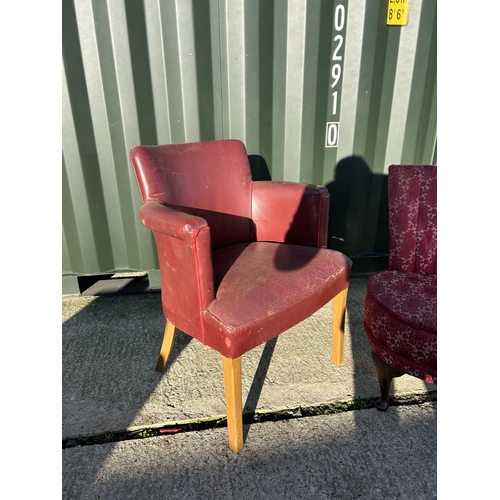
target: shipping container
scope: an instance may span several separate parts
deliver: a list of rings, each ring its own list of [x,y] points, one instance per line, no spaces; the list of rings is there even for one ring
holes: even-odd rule
[[[437,163],[437,0],[193,0],[63,0],[62,32],[63,50],[62,115],[63,293],[80,293],[83,277],[133,271],[148,272],[152,288],[159,286],[156,250],[151,231],[142,226],[137,216],[141,201],[128,153],[134,146],[238,138],[246,144],[254,179],[288,180],[325,185],[331,193],[328,247],[343,251],[354,260],[353,272],[369,272],[386,265],[388,249],[387,197],[387,169],[393,163]]]

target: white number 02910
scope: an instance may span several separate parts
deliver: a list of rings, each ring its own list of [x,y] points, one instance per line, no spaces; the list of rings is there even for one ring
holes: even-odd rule
[[[340,34],[336,34],[333,40],[334,42],[334,46],[332,60],[331,75],[332,79],[331,88],[335,89],[340,80],[342,73],[342,65],[343,57],[340,53],[342,47],[344,43],[344,37]],[[325,147],[337,147],[338,145],[339,128],[340,122],[327,122],[326,133],[326,142]],[[345,23],[345,9],[344,5],[340,4],[335,8],[334,25],[336,32],[340,32],[344,29]],[[339,106],[338,90],[332,91],[332,114],[334,118],[338,114]]]

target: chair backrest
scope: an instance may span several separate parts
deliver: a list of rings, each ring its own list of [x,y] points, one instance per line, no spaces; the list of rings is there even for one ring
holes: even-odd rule
[[[212,248],[240,242],[251,241],[253,229],[251,218],[251,199],[252,179],[250,166],[245,146],[240,140],[221,140],[209,142],[153,146],[138,146],[131,151],[131,157],[143,202],[155,200],[188,213],[203,217],[210,226]]]
[[[394,270],[432,274],[437,274],[437,165],[391,165],[389,169],[388,180],[389,216],[390,247],[389,262],[389,269]]]

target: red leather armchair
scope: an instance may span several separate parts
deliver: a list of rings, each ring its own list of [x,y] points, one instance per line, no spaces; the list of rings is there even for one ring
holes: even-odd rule
[[[342,360],[346,299],[352,262],[343,254],[326,248],[328,219],[329,193],[324,187],[289,182],[253,181],[245,146],[237,139],[173,145],[138,146],[130,152],[143,203],[138,215],[142,223],[153,231],[159,256],[163,311],[167,319],[163,341],[156,370],[164,370],[173,342],[176,327],[222,354],[229,441],[231,450],[238,451],[243,447],[241,369],[241,357],[247,351],[275,337],[306,318],[333,299],[333,336],[332,361],[339,365]]]
[[[389,394],[393,378],[406,373],[437,385],[437,167],[432,165],[390,165],[388,175],[389,226],[390,235],[389,258],[389,270],[373,273],[368,279],[365,299],[364,326],[372,351],[372,355],[381,388],[381,397],[375,405],[381,411],[387,410],[389,403]]]

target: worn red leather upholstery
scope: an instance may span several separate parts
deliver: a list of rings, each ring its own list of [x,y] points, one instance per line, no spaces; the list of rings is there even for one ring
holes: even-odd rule
[[[156,369],[161,372],[165,367],[172,345],[176,327],[221,353],[223,367],[229,442],[230,449],[237,452],[243,447],[241,381],[241,356],[247,351],[273,338],[306,318],[333,299],[333,335],[332,362],[340,364],[342,359],[346,297],[352,263],[344,254],[326,248],[329,207],[329,193],[325,187],[288,182],[253,181],[246,149],[241,141],[235,139],[176,145],[138,146],[130,152],[143,203],[138,215],[142,223],[153,231],[159,257],[163,308],[167,321],[164,338]]]
[[[388,176],[389,220],[390,240],[389,270],[375,273],[369,277],[366,290],[364,327],[373,352],[379,378],[382,388],[382,399],[387,403],[391,377],[382,380],[389,370],[382,369],[384,363],[393,369],[392,376],[398,376],[404,373],[409,374],[431,383],[437,383],[437,167],[433,165],[390,165]]]
[[[141,222],[153,231],[159,256],[163,308],[166,318],[178,328],[229,358],[235,358],[252,348],[276,336],[311,315],[348,286],[352,262],[343,254],[326,248],[329,196],[327,188],[290,182],[252,181],[246,149],[242,142],[234,139],[177,145],[139,146],[130,151],[143,202],[139,215]]]

